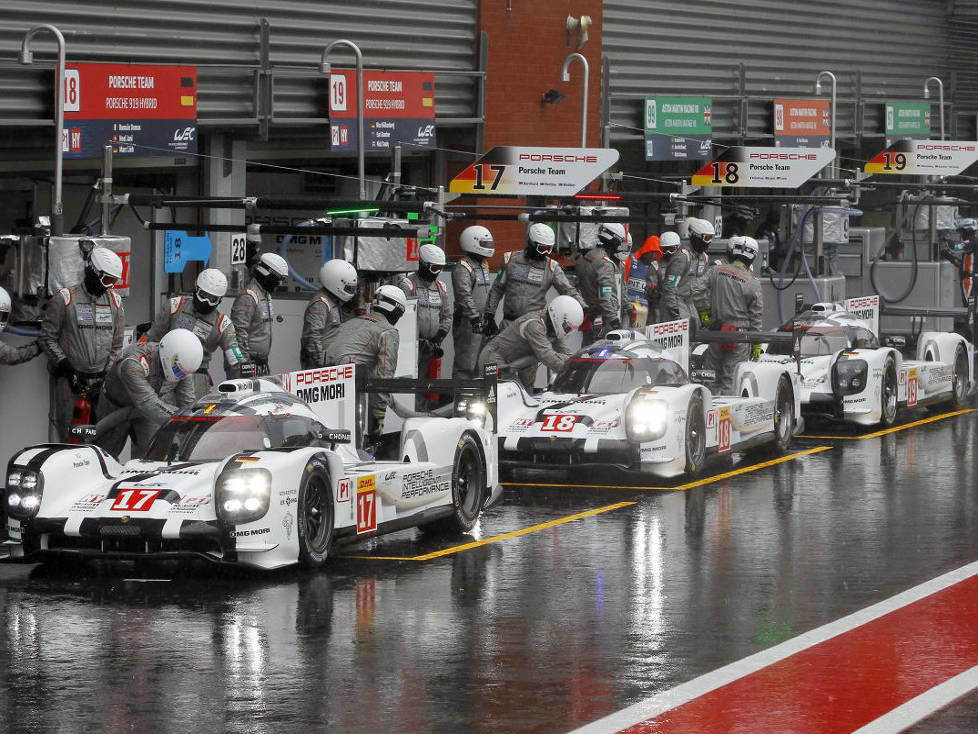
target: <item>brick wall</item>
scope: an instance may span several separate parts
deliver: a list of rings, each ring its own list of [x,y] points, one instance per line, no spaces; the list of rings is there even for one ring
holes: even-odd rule
[[[571,81],[566,84],[560,80],[561,65],[568,54],[578,52],[586,57],[590,66],[587,143],[592,147],[600,146],[601,44],[602,0],[482,0],[480,4],[480,28],[489,36],[489,63],[487,79],[485,150],[497,145],[578,147],[580,143],[583,76],[583,67],[576,59],[570,67]],[[497,245],[497,262],[502,252],[522,248],[525,229],[519,222],[485,222],[494,234]],[[592,19],[588,42],[581,48],[577,47],[577,33],[569,37],[566,31],[567,15],[577,17],[588,14]],[[566,95],[558,104],[541,104],[541,97],[551,87]],[[448,236],[449,254],[457,253],[457,235],[462,227],[452,227]],[[497,204],[514,200],[482,199],[480,203]]]

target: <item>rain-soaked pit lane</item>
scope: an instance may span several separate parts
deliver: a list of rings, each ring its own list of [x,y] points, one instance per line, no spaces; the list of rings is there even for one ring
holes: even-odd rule
[[[408,531],[347,549],[322,573],[292,572],[270,576],[162,569],[151,578],[131,580],[128,566],[63,570],[0,566],[0,730],[290,731],[301,728],[342,731],[566,731],[887,597],[978,558],[975,465],[976,416],[971,413],[869,440],[800,440],[796,451],[829,444],[832,449],[683,491],[617,490],[528,486],[508,487],[503,504],[485,515],[474,537],[484,540],[540,526],[531,532],[425,560],[395,561],[375,559],[429,557],[453,544]],[[973,731],[975,705],[966,701],[917,726],[919,731]],[[635,485],[635,477],[574,473],[574,484]],[[553,525],[571,515],[628,502],[633,504]],[[713,473],[732,471],[720,461]],[[545,484],[562,479],[548,472]]]

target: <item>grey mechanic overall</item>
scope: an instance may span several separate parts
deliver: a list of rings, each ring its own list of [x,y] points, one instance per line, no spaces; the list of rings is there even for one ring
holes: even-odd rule
[[[356,294],[358,285],[358,274],[353,265],[343,260],[333,259],[323,264],[319,273],[321,288],[313,297],[305,310],[302,333],[300,339],[300,364],[303,370],[325,366],[330,343],[341,323],[350,318],[351,314],[342,306],[351,301]]]
[[[83,283],[60,289],[48,302],[41,330],[40,345],[49,358],[55,381],[54,425],[62,441],[66,440],[74,406],[80,394],[85,391],[93,405],[97,405],[102,382],[109,367],[118,357],[122,347],[125,319],[121,298],[110,288],[122,278],[122,261],[114,252],[102,247],[92,249],[85,266]]]
[[[35,341],[20,347],[13,347],[0,340],[0,365],[17,365],[31,360],[40,353],[40,344]],[[4,288],[0,287],[0,333],[5,330],[8,322],[11,309],[11,300],[9,294]]]
[[[704,279],[710,263],[706,251],[715,234],[714,226],[706,220],[691,217],[688,221],[689,244],[683,246],[670,258],[663,277],[662,303],[665,320],[688,319],[697,319],[696,301],[705,288]]]
[[[287,280],[289,272],[285,258],[273,253],[263,253],[251,269],[252,277],[245,289],[235,300],[231,310],[231,319],[234,325],[239,346],[246,361],[246,365],[242,367],[242,376],[247,376],[253,364],[255,375],[270,375],[268,360],[272,342],[271,322],[274,315],[270,294]]]
[[[486,227],[475,225],[464,229],[460,237],[460,247],[464,254],[453,271],[452,275],[455,309],[453,326],[454,354],[453,377],[466,379],[477,378],[476,370],[485,327],[485,313],[491,287],[491,277],[486,259],[494,255],[494,241],[491,233]]]

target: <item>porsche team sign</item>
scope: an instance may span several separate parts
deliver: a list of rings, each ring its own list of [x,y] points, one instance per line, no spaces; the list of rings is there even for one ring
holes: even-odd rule
[[[694,186],[720,186],[774,188],[796,188],[810,179],[835,159],[836,152],[829,148],[781,147],[748,147],[738,146],[729,148],[717,159],[707,164],[693,175],[691,182]]]
[[[511,196],[571,196],[579,192],[618,161],[619,153],[615,149],[589,148],[513,147],[504,146],[494,148],[461,172],[451,181],[449,192],[460,194]]]
[[[902,139],[896,142],[867,162],[864,171],[869,174],[894,175],[946,176],[959,174],[978,160],[978,142],[970,141],[951,141]]]

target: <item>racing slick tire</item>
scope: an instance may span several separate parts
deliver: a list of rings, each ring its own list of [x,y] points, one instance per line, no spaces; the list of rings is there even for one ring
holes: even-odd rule
[[[334,510],[331,486],[327,473],[317,461],[311,461],[304,469],[296,507],[296,520],[299,551],[298,559],[300,564],[309,567],[321,567],[325,562],[332,544],[334,532]]]
[[[793,390],[790,379],[785,375],[780,376],[775,397],[774,416],[774,424],[775,446],[776,450],[782,453],[787,452],[794,434],[795,427],[794,400]]]
[[[897,416],[898,394],[896,365],[891,355],[884,364],[881,387],[881,413],[880,424],[885,427],[890,427],[896,422]]]
[[[961,409],[967,406],[969,402],[969,369],[967,353],[963,346],[959,344],[956,349],[952,377],[952,404],[955,409]]]
[[[464,534],[469,532],[474,526],[479,517],[484,500],[487,484],[485,463],[477,440],[469,433],[463,433],[458,442],[453,463],[452,480],[452,515],[425,524],[421,527],[427,532]]]
[[[687,408],[687,414],[684,443],[686,460],[685,471],[689,477],[695,477],[701,472],[706,460],[706,429],[703,411],[702,393],[697,393],[691,398]]]

